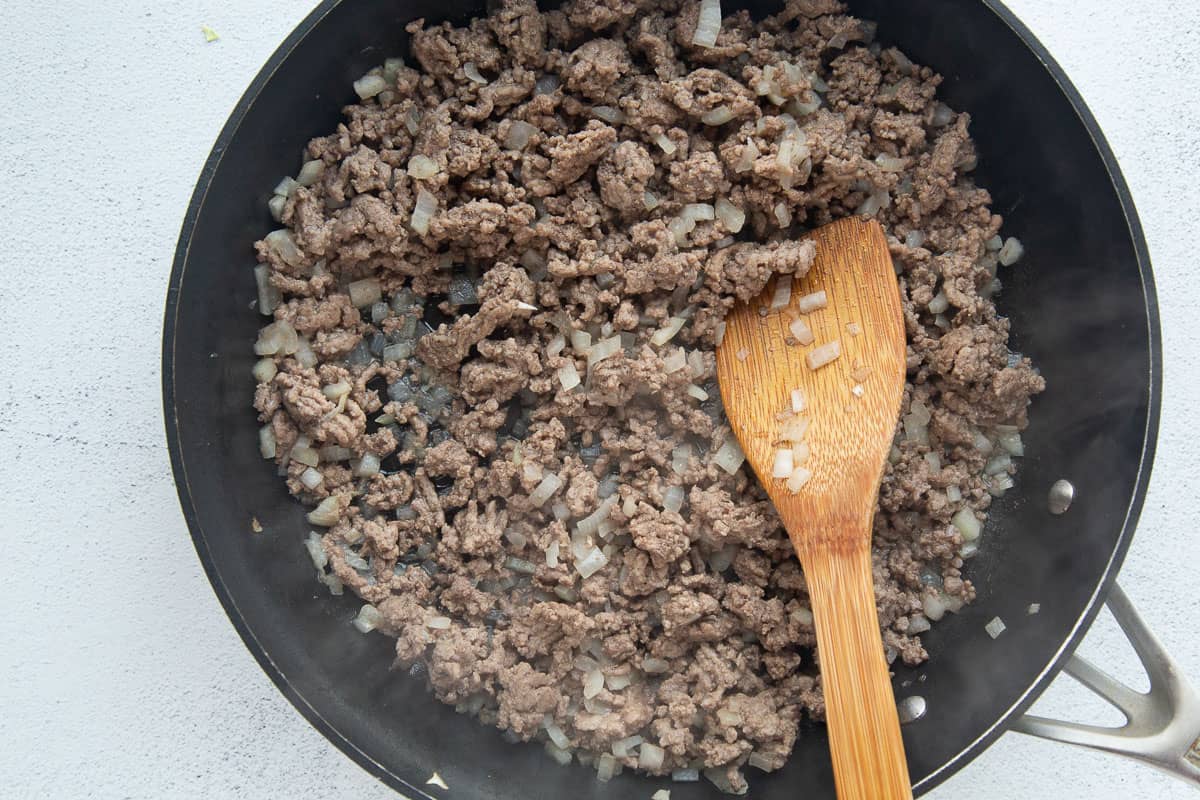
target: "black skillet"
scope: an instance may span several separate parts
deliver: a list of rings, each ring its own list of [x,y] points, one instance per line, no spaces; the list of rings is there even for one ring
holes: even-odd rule
[[[1035,402],[1017,483],[991,515],[980,554],[969,564],[979,600],[924,636],[932,661],[918,670],[897,670],[896,697],[921,696],[927,711],[904,729],[911,774],[920,794],[965,765],[1014,723],[1064,666],[1106,597],[1131,539],[1148,480],[1158,423],[1161,376],[1159,320],[1147,249],[1127,187],[1093,117],[1059,67],[1012,13],[992,0],[861,0],[851,11],[879,23],[879,38],[946,76],[941,95],[953,108],[970,111],[980,155],[978,180],[991,191],[1007,232],[1023,239],[1028,256],[1006,274],[1000,307],[1012,320],[1014,348],[1033,357],[1049,387]],[[430,697],[420,676],[393,673],[391,639],[360,635],[348,623],[360,605],[351,597],[331,598],[317,582],[301,541],[308,530],[299,507],[257,452],[250,346],[262,321],[253,309],[252,243],[273,227],[265,204],[280,175],[293,174],[306,141],[335,129],[354,80],[386,57],[407,52],[406,23],[418,17],[464,22],[484,7],[468,0],[326,0],[289,36],[251,85],[221,134],[200,178],[184,223],[168,291],[164,337],[164,404],[171,457],[182,505],[200,559],[227,614],[267,674],[310,722],[369,772],[412,797],[448,795],[425,782],[437,770],[457,797],[533,800],[584,792],[596,797],[645,797],[665,783],[625,774],[602,786],[587,767],[557,767],[537,745],[515,745]],[[768,776],[751,770],[751,794],[762,798],[833,797],[825,732],[807,723],[787,768]],[[1047,489],[1061,477],[1075,484],[1076,501],[1063,517],[1046,512]],[[674,800],[717,796],[711,784],[672,785]],[[992,642],[983,625],[998,615],[1009,625],[1000,642]],[[765,1],[748,7],[768,14],[778,3]],[[252,536],[250,519],[256,516],[266,531]]]

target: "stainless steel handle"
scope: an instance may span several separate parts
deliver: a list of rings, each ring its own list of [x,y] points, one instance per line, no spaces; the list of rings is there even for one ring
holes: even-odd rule
[[[1138,656],[1150,680],[1150,692],[1142,693],[1131,689],[1081,657],[1073,655],[1063,670],[1119,710],[1127,720],[1123,726],[1112,728],[1079,724],[1026,715],[1019,719],[1012,729],[1026,734],[1122,755],[1145,763],[1193,784],[1200,785],[1200,696],[1182,675],[1180,669],[1144,623],[1121,588],[1115,584],[1107,602],[1110,609]]]

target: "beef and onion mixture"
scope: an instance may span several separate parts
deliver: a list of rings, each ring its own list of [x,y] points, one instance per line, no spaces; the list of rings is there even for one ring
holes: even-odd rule
[[[348,588],[366,602],[355,624],[395,638],[397,666],[424,672],[438,698],[519,740],[538,740],[557,761],[593,764],[603,780],[624,768],[693,781],[702,771],[725,791],[745,791],[742,767],[777,770],[793,748],[802,716],[821,719],[824,711],[805,579],[768,498],[749,471],[722,415],[713,352],[733,302],[756,297],[773,273],[804,274],[815,254],[803,231],[853,213],[877,218],[888,233],[903,295],[908,338],[908,387],[874,525],[875,580],[887,658],[914,665],[928,657],[919,634],[974,597],[963,564],[977,549],[990,502],[1009,488],[1030,398],[1044,383],[1028,360],[1008,350],[1008,322],[996,312],[997,271],[1022,255],[970,175],[977,161],[966,116],[937,101],[938,75],[874,41],[874,25],[846,15],[836,0],[791,0],[765,20],[721,13],[716,0],[573,0],[542,14],[531,0],[502,0],[492,15],[461,27],[413,22],[409,58],[389,60],[354,83],[359,97],[335,132],[310,142],[301,172],[281,182],[269,207],[282,226],[257,244],[260,311],[273,317],[256,342],[261,447],[311,513],[308,547],[322,582],[336,595]]]

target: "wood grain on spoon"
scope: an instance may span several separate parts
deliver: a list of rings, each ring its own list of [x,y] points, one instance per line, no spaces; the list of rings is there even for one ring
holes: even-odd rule
[[[810,272],[794,282],[790,307],[761,316],[760,309],[770,303],[776,280],[793,280],[792,276],[777,276],[761,299],[737,306],[727,318],[726,332],[717,353],[718,376],[725,412],[747,458],[775,504],[803,566],[815,620],[835,779],[841,800],[889,800],[912,797],[895,704],[878,625],[871,556],[871,529],[881,474],[893,440],[904,386],[906,341],[898,286],[884,235],[877,222],[851,218],[825,226],[809,235],[818,248]],[[794,494],[772,472],[781,421],[795,387],[803,389],[810,424],[805,435],[811,479]],[[819,345],[839,340],[841,357],[817,370],[810,369],[804,357]],[[816,336],[809,346],[788,345],[789,321],[801,315]],[[829,306],[802,316],[796,309],[800,296],[825,290]]]

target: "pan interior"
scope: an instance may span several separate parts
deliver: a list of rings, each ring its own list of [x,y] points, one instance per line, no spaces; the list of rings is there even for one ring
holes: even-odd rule
[[[851,11],[879,22],[879,39],[944,74],[943,100],[970,113],[981,160],[976,179],[991,191],[1006,231],[1023,239],[1028,255],[1008,276],[998,305],[1012,319],[1013,343],[1042,369],[1049,388],[1035,401],[1016,487],[998,504],[967,574],[978,586],[979,601],[924,635],[932,660],[921,668],[897,670],[896,697],[920,694],[928,703],[927,715],[904,729],[913,780],[926,790],[981,750],[1002,720],[1049,681],[1049,669],[1095,613],[1099,591],[1116,571],[1140,506],[1158,414],[1157,324],[1145,250],[1124,186],[1090,119],[1015,29],[1006,11],[960,0],[861,1]],[[351,82],[387,57],[408,51],[404,25],[412,19],[466,21],[484,7],[462,0],[362,0],[322,5],[283,46],[246,94],[205,169],[184,226],[169,294],[164,347],[164,386],[168,433],[180,495],[198,551],[222,602],[248,645],[285,694],[336,744],[373,772],[415,798],[435,770],[459,797],[559,798],[583,785],[597,797],[647,796],[662,783],[626,774],[597,785],[589,768],[555,766],[537,746],[513,745],[427,694],[423,677],[393,673],[391,639],[358,634],[348,623],[360,605],[352,597],[331,598],[317,582],[301,542],[309,529],[298,506],[257,452],[250,348],[261,320],[247,305],[254,294],[252,243],[272,228],[265,203],[280,175],[292,173],[306,141],[336,128],[342,106],[353,101]],[[751,771],[752,791],[764,798],[834,796],[825,738],[820,726],[807,726],[787,767],[768,776]],[[1075,483],[1077,500],[1068,515],[1053,518],[1045,509],[1048,487],[1063,476]],[[719,796],[706,784],[674,784],[673,797]],[[983,625],[997,615],[1009,626],[1000,642],[992,642]],[[258,517],[266,532],[250,535],[250,517]],[[775,3],[739,4],[766,13]]]

